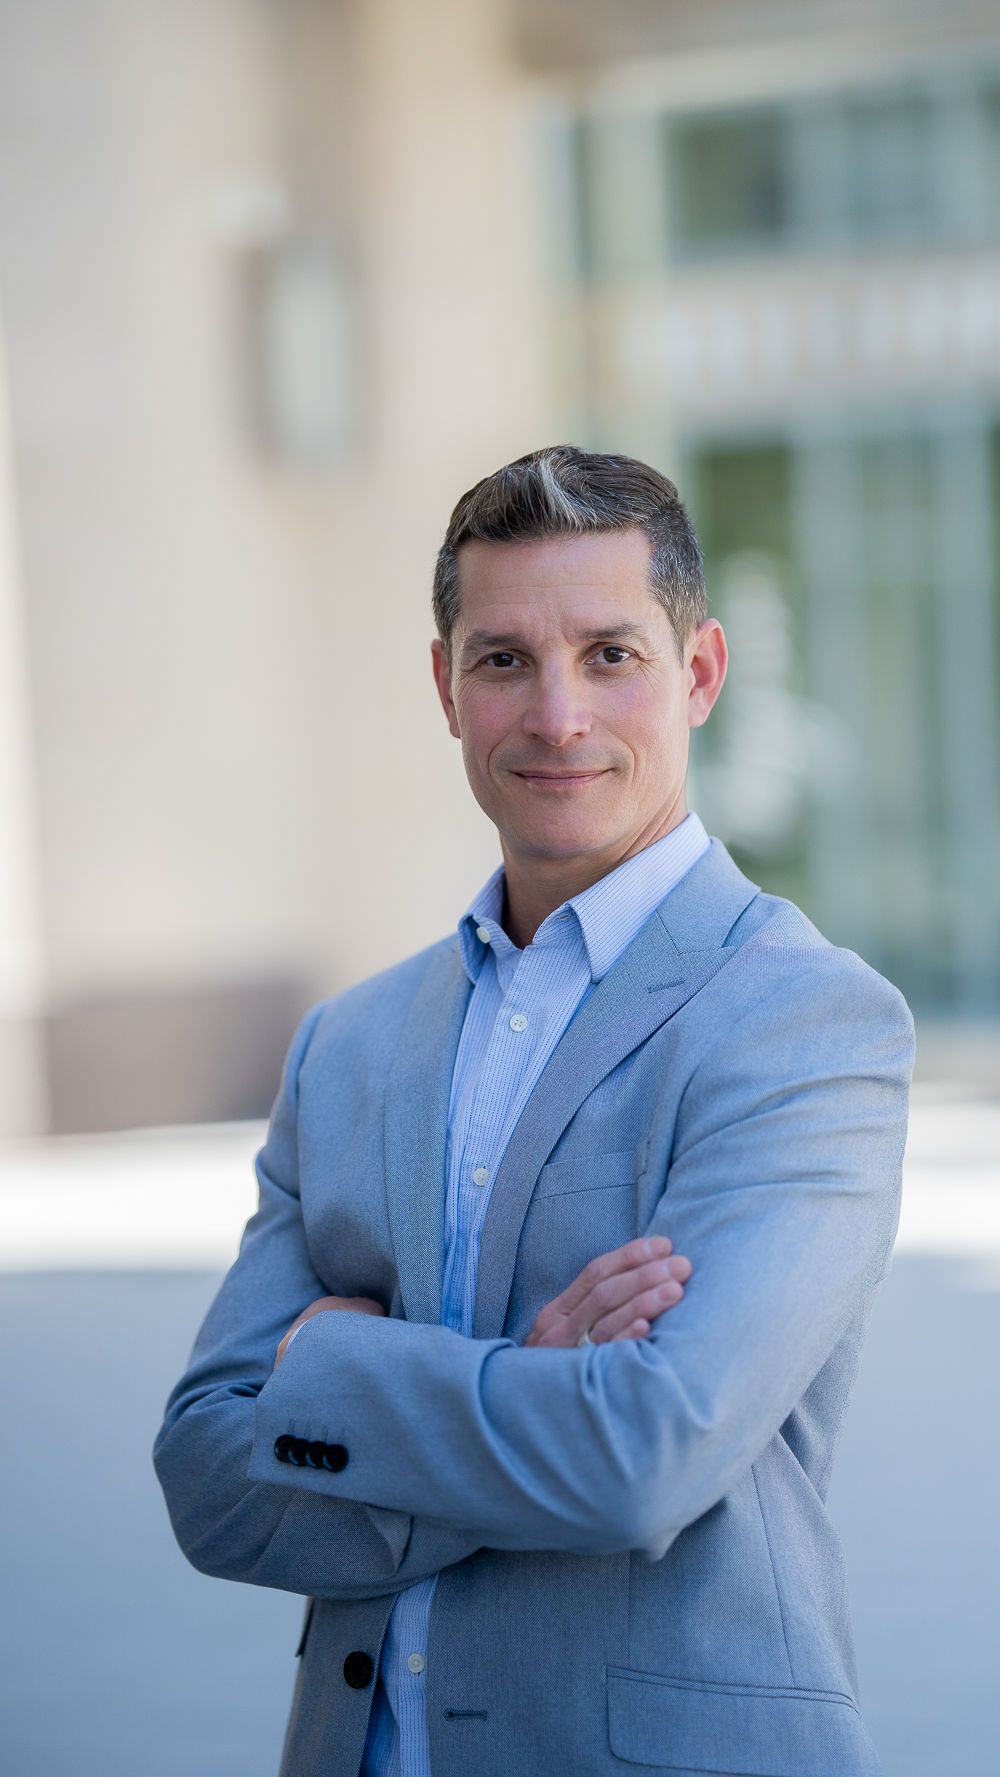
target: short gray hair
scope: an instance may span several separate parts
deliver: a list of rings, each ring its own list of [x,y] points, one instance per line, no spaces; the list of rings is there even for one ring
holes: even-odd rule
[[[702,551],[675,484],[649,465],[624,455],[589,452],[568,443],[542,448],[502,466],[463,494],[453,510],[435,565],[432,606],[437,630],[450,654],[451,635],[461,607],[457,552],[466,540],[509,541],[641,529],[651,541],[650,592],[667,612],[680,661],[689,635],[708,615]]]

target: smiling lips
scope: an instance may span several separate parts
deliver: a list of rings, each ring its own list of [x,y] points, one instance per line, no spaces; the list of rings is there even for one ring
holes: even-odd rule
[[[605,767],[595,771],[583,772],[572,772],[559,774],[536,771],[515,771],[514,774],[540,791],[573,790],[594,782],[605,773]]]

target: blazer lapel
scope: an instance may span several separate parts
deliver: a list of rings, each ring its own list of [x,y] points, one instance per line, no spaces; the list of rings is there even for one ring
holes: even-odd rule
[[[441,945],[432,958],[406,1017],[387,1080],[384,1127],[384,1156],[388,1210],[405,1319],[425,1323],[440,1322],[445,1226],[447,1125],[454,1062],[471,988],[456,941]]]
[[[737,947],[725,948],[722,940],[758,890],[738,869],[720,842],[713,839],[709,848],[664,901],[575,1015],[534,1089],[514,1131],[495,1179],[481,1237],[473,1337],[496,1338],[502,1334],[521,1229],[540,1169],[579,1105],[608,1073],[657,1030],[737,954]]]

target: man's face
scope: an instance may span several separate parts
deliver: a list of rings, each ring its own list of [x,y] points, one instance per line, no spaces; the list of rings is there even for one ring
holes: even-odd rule
[[[560,859],[612,868],[683,819],[690,728],[705,721],[725,674],[725,645],[719,625],[709,618],[688,641],[680,663],[668,617],[649,589],[650,542],[639,528],[627,531],[525,542],[467,542],[458,550],[462,608],[451,638],[451,668],[440,641],[433,644],[436,683],[454,736],[461,740],[468,779],[479,804],[498,828],[508,859]]]

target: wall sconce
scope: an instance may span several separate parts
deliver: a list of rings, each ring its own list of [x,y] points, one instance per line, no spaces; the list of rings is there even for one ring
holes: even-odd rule
[[[287,464],[315,471],[337,466],[352,452],[358,432],[358,358],[353,280],[331,234],[322,230],[288,229],[252,247],[246,257],[246,365],[254,432],[263,451]]]

